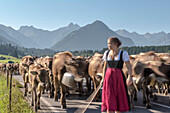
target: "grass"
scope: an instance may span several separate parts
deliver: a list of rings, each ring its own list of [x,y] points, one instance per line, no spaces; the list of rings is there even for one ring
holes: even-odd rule
[[[21,86],[17,80],[13,80],[12,96],[12,103],[11,108],[12,108],[11,112],[14,113],[34,113],[27,101],[24,99],[22,91],[20,91],[19,87],[21,87]],[[9,88],[7,88],[6,79],[6,77],[1,75],[0,76],[0,113],[5,113],[10,112],[9,109]]]
[[[11,56],[5,55],[0,54],[0,57],[5,57],[7,59],[3,60],[0,60],[1,63],[8,63],[8,61],[13,61],[14,63],[18,62],[19,63],[21,59],[16,58]]]

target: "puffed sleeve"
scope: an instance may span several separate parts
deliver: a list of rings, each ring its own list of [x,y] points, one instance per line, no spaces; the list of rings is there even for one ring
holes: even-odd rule
[[[127,51],[123,51],[123,58],[122,58],[124,62],[129,61],[129,59],[130,61],[129,56]]]
[[[109,50],[106,50],[104,53],[103,57],[102,58],[103,61],[106,61],[106,55]]]

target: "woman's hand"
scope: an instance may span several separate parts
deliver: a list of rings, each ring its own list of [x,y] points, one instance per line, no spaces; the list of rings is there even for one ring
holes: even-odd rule
[[[128,72],[129,74],[127,79],[126,82],[127,86],[131,85],[133,81],[132,78],[132,69],[131,65],[129,61],[124,62],[126,63],[126,68],[127,66]]]
[[[126,81],[127,86],[131,85],[133,81],[132,78],[133,77],[129,75]]]

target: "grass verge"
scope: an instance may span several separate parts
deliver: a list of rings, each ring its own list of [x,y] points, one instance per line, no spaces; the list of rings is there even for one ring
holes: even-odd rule
[[[22,85],[20,85],[20,84],[17,80],[13,80],[12,95],[12,100],[11,104],[12,102],[11,106],[12,110],[11,111],[13,113],[34,113],[31,107],[25,99],[24,99],[22,91],[20,91],[19,87],[22,87]],[[8,113],[10,112],[9,109],[9,88],[7,88],[6,77],[2,75],[0,75],[0,113]]]

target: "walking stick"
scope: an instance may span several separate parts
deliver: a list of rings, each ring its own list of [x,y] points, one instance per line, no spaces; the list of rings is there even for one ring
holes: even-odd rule
[[[88,101],[88,104],[84,109],[82,108],[77,109],[74,113],[85,113],[87,109],[90,105],[98,92],[100,89],[104,80],[104,77],[102,77],[102,81],[101,79],[100,83],[96,89],[86,100],[87,103]]]

